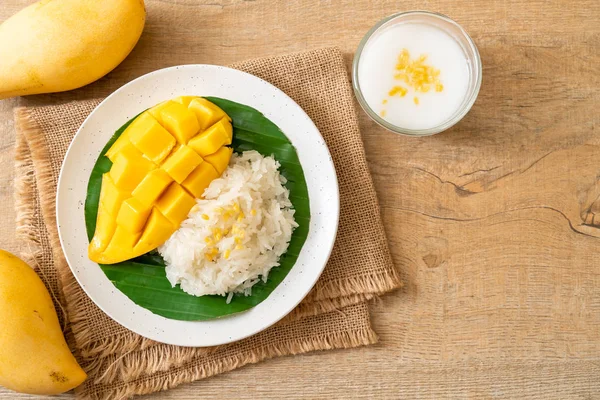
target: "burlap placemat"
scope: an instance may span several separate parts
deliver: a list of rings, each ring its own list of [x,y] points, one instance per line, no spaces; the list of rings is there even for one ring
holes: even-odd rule
[[[100,100],[92,100],[45,107],[21,108],[16,110],[17,142],[16,188],[18,219],[18,233],[27,243],[29,252],[23,256],[36,267],[55,297],[70,345],[89,375],[88,379],[76,392],[81,398],[116,399],[167,389],[182,383],[207,377],[268,358],[317,350],[352,347],[374,343],[377,337],[371,328],[366,300],[401,286],[400,280],[392,264],[373,186],[369,173],[353,104],[352,92],[341,54],[338,49],[324,49],[310,52],[245,62],[233,66],[269,81],[292,97],[312,118],[327,142],[337,170],[341,196],[341,211],[338,235],[332,255],[322,276],[310,294],[289,316],[273,327],[250,338],[229,345],[200,349],[164,345],[141,337],[112,321],[87,297],[75,280],[62,254],[55,222],[55,199],[57,179],[65,152],[75,132]]]

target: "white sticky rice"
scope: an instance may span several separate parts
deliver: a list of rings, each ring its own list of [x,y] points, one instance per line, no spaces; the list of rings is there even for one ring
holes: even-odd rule
[[[251,287],[261,279],[266,282],[270,270],[279,265],[279,258],[287,250],[293,229],[297,227],[288,191],[284,185],[287,180],[277,171],[280,165],[273,157],[265,157],[255,151],[247,151],[239,155],[233,154],[229,166],[220,178],[213,181],[205,191],[203,199],[198,199],[197,203],[181,226],[158,250],[166,262],[166,276],[173,286],[179,284],[182,290],[196,296],[213,294],[227,296],[229,302],[234,292],[251,295]]]

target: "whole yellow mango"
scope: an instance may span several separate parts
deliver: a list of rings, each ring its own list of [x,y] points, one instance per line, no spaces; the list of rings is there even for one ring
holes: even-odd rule
[[[145,22],[145,10],[143,0],[42,0],[27,7],[8,19],[0,25],[0,99],[16,96],[65,91],[75,89],[95,81],[104,76],[122,62],[134,47],[141,35]]]
[[[38,275],[24,262],[10,253],[0,249],[0,385],[18,392],[33,394],[58,394],[77,387],[86,379],[86,374],[80,367],[67,346],[49,293]]]

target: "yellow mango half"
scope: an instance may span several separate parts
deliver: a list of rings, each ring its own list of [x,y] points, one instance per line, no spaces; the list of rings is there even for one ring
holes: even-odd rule
[[[119,65],[132,50],[140,37],[144,27],[146,14],[143,0],[41,0],[25,8],[5,21],[0,26],[0,99],[9,97],[43,93],[60,92],[81,87],[99,79]]]
[[[139,115],[128,127],[105,154],[113,163],[110,171],[103,175],[95,234],[90,243],[88,253],[90,260],[103,264],[111,264],[127,260],[146,253],[163,244],[178,228],[210,183],[221,175],[227,166],[231,156],[232,130],[231,119],[217,106],[205,99],[193,96],[183,96],[159,104]]]

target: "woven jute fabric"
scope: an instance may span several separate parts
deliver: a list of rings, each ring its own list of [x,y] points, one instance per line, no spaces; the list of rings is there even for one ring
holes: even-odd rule
[[[260,334],[232,344],[211,348],[188,348],[160,344],[129,331],[105,315],[85,294],[72,275],[61,250],[55,220],[55,193],[61,164],[69,144],[78,128],[100,100],[91,100],[44,107],[20,108],[15,111],[17,131],[16,167],[17,233],[26,243],[28,251],[22,257],[35,266],[54,296],[69,344],[90,377],[76,392],[81,398],[102,399],[119,399],[170,388],[182,383],[200,379],[273,357],[327,349],[355,347],[375,343],[377,337],[370,324],[367,300],[399,287],[400,281],[391,260],[374,189],[368,170],[348,77],[341,54],[335,48],[238,63],[234,67],[263,78],[283,90],[303,108],[317,125],[331,152],[339,180],[341,204],[339,231],[332,254],[323,274],[307,298],[286,318]]]

